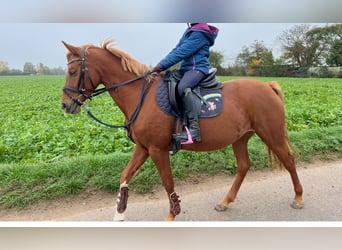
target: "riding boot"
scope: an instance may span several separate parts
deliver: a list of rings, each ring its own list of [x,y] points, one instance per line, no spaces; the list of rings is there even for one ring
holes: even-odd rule
[[[182,98],[183,109],[188,126],[188,129],[186,126],[186,131],[184,131],[179,135],[176,136],[176,140],[178,140],[183,144],[190,144],[196,141],[200,141],[201,140],[199,124],[198,123],[198,115],[199,115],[195,105],[195,101],[194,99],[195,97],[190,88],[188,88],[183,92],[185,92],[184,96]]]

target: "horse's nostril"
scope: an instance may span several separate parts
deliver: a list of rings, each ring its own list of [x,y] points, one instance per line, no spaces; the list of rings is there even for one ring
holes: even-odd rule
[[[62,103],[61,107],[62,109],[66,109],[66,104],[64,103]]]

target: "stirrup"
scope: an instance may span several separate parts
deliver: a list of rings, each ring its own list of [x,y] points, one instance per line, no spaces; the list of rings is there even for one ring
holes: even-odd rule
[[[188,140],[184,142],[181,142],[181,144],[186,145],[186,144],[190,144],[194,143],[190,132],[188,128],[187,127],[186,125],[185,128]]]

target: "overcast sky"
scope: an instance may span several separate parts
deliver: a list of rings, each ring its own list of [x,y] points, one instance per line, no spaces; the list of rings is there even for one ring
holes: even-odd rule
[[[67,51],[61,42],[63,40],[74,45],[81,45],[91,43],[95,45],[100,45],[106,38],[115,38],[117,47],[127,52],[141,62],[150,65],[155,65],[175,46],[186,28],[186,23],[0,23],[1,37],[5,39],[0,39],[0,60],[8,62],[10,68],[23,69],[23,65],[27,62],[31,62],[34,64],[42,63],[51,68],[60,66],[65,67],[66,63],[65,55]],[[217,27],[220,31],[213,49],[222,52],[228,61],[235,57],[241,51],[243,46],[250,46],[255,40],[262,41],[268,48],[272,48],[275,56],[280,55],[280,48],[277,42],[277,36],[281,35],[283,31],[291,28],[297,24],[294,23],[209,23]],[[324,24],[311,24],[314,25],[326,25]]]
[[[267,47],[272,49],[276,57],[280,54],[279,45],[276,39],[282,32],[298,23],[311,23],[321,24],[342,22],[342,1],[332,0],[317,1],[307,0],[196,0],[174,0],[170,1],[156,0],[26,0],[11,0],[1,2],[0,29],[0,60],[8,62],[10,68],[21,69],[27,61],[35,64],[42,63],[49,67],[65,66],[66,62],[65,56],[66,51],[60,40],[76,45],[91,43],[97,46],[107,38],[116,38],[118,48],[127,52],[143,63],[155,65],[175,46],[186,27],[186,22],[208,22],[218,27],[220,31],[214,49],[223,53],[230,62],[241,51],[242,47],[251,45],[255,40],[262,41]]]

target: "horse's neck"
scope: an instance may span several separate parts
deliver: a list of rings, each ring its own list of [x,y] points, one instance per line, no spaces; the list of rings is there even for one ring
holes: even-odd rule
[[[131,117],[137,106],[141,96],[141,92],[142,80],[138,80],[110,91],[110,94],[114,101],[124,114],[127,120]],[[137,77],[135,74],[124,70],[120,58],[114,58],[105,54],[109,57],[105,57],[102,65],[110,65],[109,67],[105,67],[103,72],[101,73],[104,78],[104,84],[106,88],[110,88],[121,83],[131,80]]]
[[[111,91],[110,92],[111,97],[123,113],[125,115],[126,119],[129,119],[132,115],[136,108],[140,99],[142,82],[141,80],[137,80],[137,81],[131,83],[120,87]],[[127,76],[121,78],[117,78],[116,76],[116,80],[109,84],[107,84],[106,88],[109,88],[113,86],[113,84],[118,84],[136,78],[136,76],[131,74],[123,74]]]

